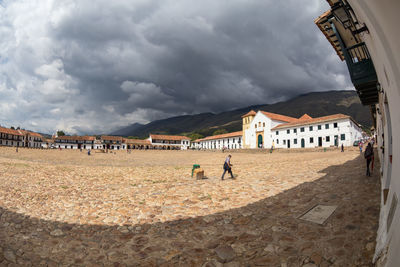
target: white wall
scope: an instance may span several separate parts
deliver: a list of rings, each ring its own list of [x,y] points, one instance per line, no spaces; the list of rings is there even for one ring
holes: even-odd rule
[[[269,118],[265,115],[259,111],[257,113],[251,122],[248,130],[244,131],[246,143],[246,146],[253,149],[258,147],[258,142],[257,137],[258,139],[258,134],[256,133],[262,132],[264,136],[263,139],[263,148],[267,148],[271,147],[272,144],[271,135],[270,129],[275,126],[272,125],[279,125],[275,122],[273,123],[270,118]]]
[[[225,148],[230,149],[241,149],[242,147],[242,136],[234,136],[236,137],[220,138],[213,140],[209,140],[201,141],[199,145],[198,146],[199,148],[208,149],[221,149]]]
[[[276,148],[288,148],[288,140],[290,140],[290,148],[301,148],[301,140],[304,139],[304,147],[307,148],[319,147],[319,138],[322,137],[322,147],[329,147],[335,145],[335,135],[338,139],[337,145],[352,146],[355,141],[360,139],[362,135],[362,130],[349,119],[340,120],[325,122],[293,127],[278,129],[272,132],[272,135],[274,139]],[[334,123],[337,123],[337,128],[334,127]],[[344,140],[342,140],[342,134],[344,134]],[[327,130],[325,124],[329,125]],[[304,132],[300,131],[304,127]],[[294,131],[296,128],[296,134]],[[290,133],[287,133],[288,129]],[[319,125],[321,129],[318,128]],[[309,128],[312,127],[312,130]],[[275,133],[278,132],[278,135]]]
[[[23,142],[22,141],[12,140],[0,140],[0,145],[7,146],[17,146],[21,147],[23,146]]]
[[[382,198],[380,220],[377,242],[376,253],[376,257],[380,256],[383,248],[388,245],[387,262],[387,266],[400,266],[400,259],[399,255],[400,247],[400,202],[394,211],[393,221],[388,233],[386,227],[388,214],[391,206],[393,197],[396,196],[400,200],[400,105],[400,31],[398,15],[400,8],[400,1],[396,0],[365,0],[361,1],[349,0],[349,2],[361,23],[365,23],[369,30],[369,34],[367,33],[362,34],[362,37],[366,43],[372,58],[378,77],[379,82],[384,92],[380,97],[382,103],[386,95],[388,101],[387,107],[380,111],[382,114],[390,112],[390,120],[387,120],[384,126],[380,123],[378,134],[378,144],[385,142],[385,154],[379,153],[383,165],[382,190],[386,188],[389,189],[389,194],[385,205]],[[389,162],[389,150],[392,154],[392,163]],[[379,140],[382,139],[382,130],[384,134],[384,140]],[[390,138],[390,127],[393,138]],[[378,121],[382,119],[379,115]]]

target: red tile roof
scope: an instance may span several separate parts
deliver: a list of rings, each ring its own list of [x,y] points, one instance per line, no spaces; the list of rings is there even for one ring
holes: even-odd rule
[[[294,122],[298,121],[298,119],[291,117],[283,115],[273,113],[262,111],[260,112],[262,113],[268,117],[273,120],[276,120],[286,122]]]
[[[117,141],[118,141],[122,142],[123,138],[119,136],[101,136],[101,140]]]
[[[312,117],[307,114],[305,114],[298,119],[298,120],[303,121],[312,119]]]
[[[123,143],[127,144],[142,145],[151,145],[150,141],[149,140],[133,139],[123,139]]]
[[[40,137],[38,138],[43,138],[42,135],[41,135],[38,133],[25,130],[18,130],[20,133],[24,135],[27,134],[31,136]]]
[[[241,117],[243,118],[249,116],[255,116],[256,114],[257,113],[253,110],[250,111]]]
[[[78,141],[94,141],[95,139],[95,137],[93,136],[60,136],[53,139],[57,140],[61,140]]]
[[[24,134],[22,134],[17,130],[10,129],[8,128],[0,127],[0,133],[2,133],[21,136]]]
[[[194,141],[196,142],[204,141],[213,140],[225,138],[228,138],[233,137],[242,136],[242,131],[238,131],[236,132],[232,132],[230,133],[217,135],[213,136],[210,136],[200,139]]]
[[[151,139],[160,140],[169,140],[173,141],[186,140],[192,140],[189,137],[183,136],[164,135],[150,134]]]
[[[343,119],[352,119],[350,116],[342,114],[336,114],[332,115],[315,118],[313,118],[306,120],[299,120],[295,122],[287,123],[279,125],[271,129],[272,130],[290,127],[297,126],[312,124],[325,122],[334,120]]]

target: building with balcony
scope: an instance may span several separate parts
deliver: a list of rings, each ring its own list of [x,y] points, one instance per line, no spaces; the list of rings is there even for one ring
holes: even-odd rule
[[[123,142],[123,138],[119,136],[101,136],[100,140],[102,144],[102,148],[105,149],[117,150],[124,149]]]
[[[398,254],[400,250],[400,212],[399,208],[400,184],[400,99],[400,29],[398,25],[398,14],[400,10],[400,1],[396,0],[346,0],[327,0],[331,8],[314,21],[338,55],[339,59],[346,62],[352,82],[363,104],[369,106],[374,121],[375,135],[377,143],[377,152],[381,165],[380,173],[381,179],[381,203],[380,216],[375,249],[375,255],[372,261],[378,266],[384,266],[395,267],[400,266],[400,258]]]
[[[21,133],[17,130],[1,127],[0,128],[0,145],[3,146],[10,146],[23,147],[24,145],[23,139],[24,137],[22,133]]]
[[[168,149],[166,150],[172,149],[185,150],[189,148],[190,146],[190,141],[191,139],[185,136],[164,135],[152,134],[150,134],[149,138],[146,140],[149,140],[151,144],[154,148],[163,149]]]
[[[18,130],[23,136],[23,145],[24,147],[33,148],[41,148],[44,141],[44,139],[42,135],[41,134],[25,130]]]
[[[59,136],[54,138],[54,144],[55,148],[68,149],[95,149],[94,145],[95,137],[93,136]]]
[[[148,149],[153,148],[153,145],[151,144],[150,140],[132,139],[125,139],[124,137],[123,142],[123,149]]]

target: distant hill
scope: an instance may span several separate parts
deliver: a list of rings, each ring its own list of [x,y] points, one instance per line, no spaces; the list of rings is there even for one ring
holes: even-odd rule
[[[242,130],[242,123],[241,116],[252,109],[266,111],[294,117],[297,118],[306,113],[313,117],[317,117],[322,116],[339,113],[349,115],[359,123],[366,127],[370,127],[372,124],[369,107],[362,105],[356,92],[354,91],[329,91],[327,92],[314,92],[301,95],[287,101],[279,102],[274,104],[256,105],[220,113],[216,114],[212,113],[206,113],[191,115],[180,116],[154,121],[144,125],[136,123],[111,133],[112,135],[135,136],[143,138],[148,137],[149,133],[158,134],[180,134],[189,135],[195,133],[205,136],[211,135],[217,130],[226,130],[227,132],[238,131]]]
[[[118,130],[112,133],[112,135],[121,136],[131,136],[131,133],[135,132],[138,129],[144,125],[139,123],[135,123],[133,124]]]

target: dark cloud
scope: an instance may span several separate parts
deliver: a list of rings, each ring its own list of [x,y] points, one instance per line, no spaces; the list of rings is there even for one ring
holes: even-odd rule
[[[72,133],[106,132],[117,127],[136,122],[144,123],[153,120],[175,115],[212,111],[216,112],[256,104],[273,102],[311,91],[347,89],[351,88],[345,65],[339,61],[333,50],[312,21],[329,7],[323,0],[248,1],[234,0],[228,2],[211,0],[197,1],[156,0],[76,1],[53,1],[9,0],[3,2],[0,8],[0,34],[2,38],[0,68],[0,123],[11,125],[17,124],[37,130],[53,132],[57,129],[63,129]]]

